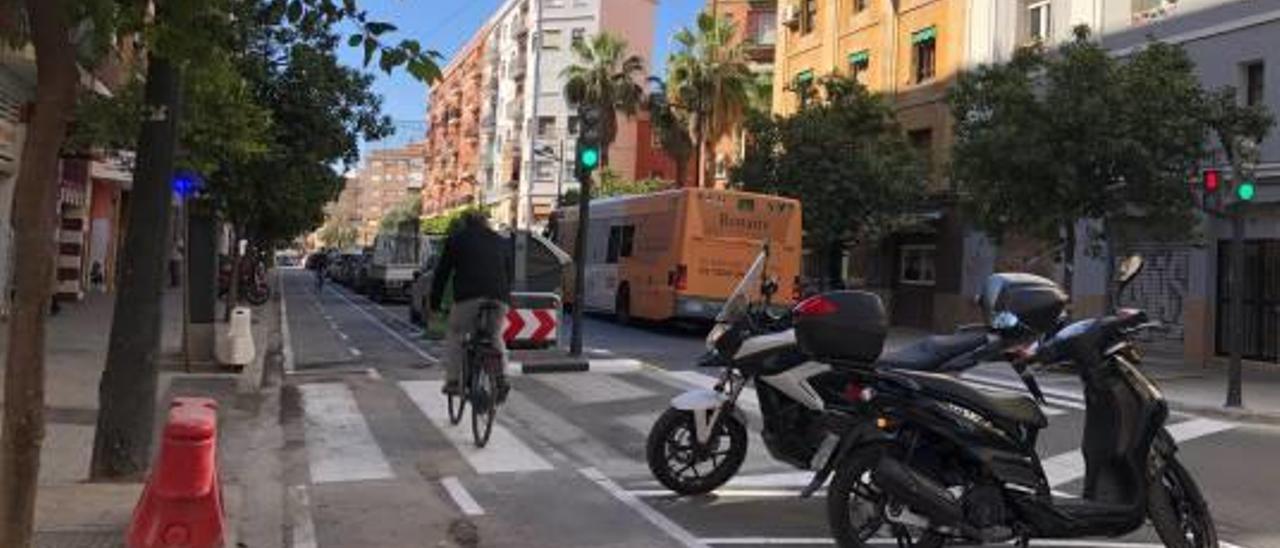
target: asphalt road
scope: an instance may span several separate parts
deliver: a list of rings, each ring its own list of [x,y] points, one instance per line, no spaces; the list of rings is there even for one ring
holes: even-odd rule
[[[465,546],[555,547],[610,547],[797,546],[830,545],[822,497],[806,500],[795,497],[807,476],[768,457],[758,436],[752,434],[747,462],[739,476],[713,496],[680,499],[660,489],[644,464],[644,435],[674,394],[711,381],[710,372],[692,369],[691,362],[702,350],[702,331],[658,326],[625,327],[594,318],[585,322],[587,347],[598,353],[639,359],[654,366],[623,374],[573,373],[514,377],[512,396],[501,409],[493,439],[485,449],[472,448],[469,424],[449,426],[439,388],[444,373],[435,360],[440,351],[407,321],[404,306],[378,305],[333,284],[317,295],[308,272],[285,270],[283,275],[289,342],[284,418],[290,474],[290,543],[297,548]],[[1237,547],[1280,548],[1280,514],[1274,496],[1280,489],[1280,430],[1175,414],[1171,429],[1180,440],[1181,456],[1209,497],[1221,539]],[[1083,403],[1064,387],[1048,406],[1050,425],[1041,435],[1040,456],[1057,465],[1051,476],[1059,491],[1078,492],[1081,472],[1075,458],[1083,422]],[[1154,534],[1146,529],[1121,540],[1037,541],[1034,546],[1158,547]]]

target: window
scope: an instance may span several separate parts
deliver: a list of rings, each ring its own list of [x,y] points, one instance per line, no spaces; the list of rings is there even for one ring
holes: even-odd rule
[[[1051,4],[1049,0],[1041,0],[1032,3],[1027,7],[1028,23],[1028,39],[1031,41],[1045,42],[1049,39],[1052,31],[1051,12]]]
[[[851,76],[857,81],[862,82],[861,75],[869,69],[869,50],[863,50],[850,54],[848,59]]]
[[[793,86],[795,91],[798,96],[800,109],[806,108],[812,99],[814,91],[813,82],[814,77],[812,70],[805,70],[796,75]]]
[[[815,30],[817,13],[817,0],[802,0],[802,8],[800,24],[802,34],[809,34]]]
[[[914,82],[919,83],[932,79],[935,75],[936,67],[936,27],[932,26],[912,34],[914,73]]]
[[[936,246],[930,245],[905,245],[900,247],[900,261],[899,280],[902,284],[930,286],[935,285],[935,264]]]
[[[577,135],[578,133],[579,121],[577,116],[569,116],[567,126],[569,135]]]
[[[559,50],[561,46],[561,31],[557,29],[547,29],[542,32],[541,43],[543,50]]]
[[[565,0],[547,0],[546,5],[547,8],[561,8],[565,7]]]
[[[556,167],[555,162],[548,160],[537,160],[535,163],[534,176],[536,180],[543,181],[552,180],[555,175],[555,171]]]
[[[617,263],[620,257],[631,257],[633,249],[634,225],[611,226],[607,249],[606,263],[611,264]]]
[[[715,179],[726,179],[728,176],[728,160],[722,155],[715,158]]]
[[[1259,61],[1249,63],[1244,66],[1244,104],[1250,106],[1259,105],[1264,102],[1265,64]]]
[[[852,0],[854,13],[860,13],[866,10],[868,6],[868,0]]]
[[[546,139],[547,138],[555,138],[556,122],[555,116],[538,116],[536,129],[538,138]]]
[[[571,36],[572,44],[576,45],[583,42],[585,38],[585,28],[573,28]]]
[[[755,44],[765,46],[776,44],[776,23],[777,19],[776,12],[770,11],[756,11],[749,13],[747,33],[749,41]]]
[[[931,173],[932,167],[932,128],[924,128],[907,132],[908,140],[913,147],[926,163],[927,168]]]

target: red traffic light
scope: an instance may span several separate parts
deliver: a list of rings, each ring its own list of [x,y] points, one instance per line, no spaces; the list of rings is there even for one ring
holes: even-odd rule
[[[1206,193],[1214,193],[1220,188],[1220,173],[1216,170],[1206,170],[1203,174],[1203,188]]]

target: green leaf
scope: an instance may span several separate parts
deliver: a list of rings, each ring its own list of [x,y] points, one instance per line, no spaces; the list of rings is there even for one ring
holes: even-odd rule
[[[374,36],[378,36],[385,33],[397,30],[397,27],[389,23],[383,22],[378,22],[367,22],[366,27],[367,31]]]
[[[296,23],[301,19],[303,12],[303,6],[301,0],[291,0],[288,5],[287,12],[288,20],[292,23]]]
[[[364,48],[363,65],[367,67],[371,61],[374,53],[378,49],[378,44],[376,40],[372,38],[366,38],[364,42]]]
[[[351,34],[348,40],[348,45],[351,47],[355,47],[359,46],[361,42],[364,38],[364,36],[360,34]]]

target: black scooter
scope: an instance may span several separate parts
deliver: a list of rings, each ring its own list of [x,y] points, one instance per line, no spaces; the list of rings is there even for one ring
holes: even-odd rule
[[[1214,524],[1207,505],[1191,475],[1178,460],[1176,442],[1164,428],[1169,410],[1159,390],[1134,366],[1141,360],[1131,336],[1153,325],[1142,310],[1125,309],[1104,317],[1079,321],[1060,329],[1045,343],[1032,343],[1011,363],[1038,398],[1041,390],[1027,371],[1031,365],[1067,364],[1081,376],[1087,405],[1082,451],[1086,467],[1082,499],[1054,495],[1035,450],[1037,433],[1048,423],[1034,400],[1026,397],[989,395],[942,375],[886,370],[872,372],[876,394],[861,411],[876,416],[875,422],[850,416],[843,435],[854,440],[842,454],[828,496],[829,523],[835,540],[844,548],[864,547],[869,539],[886,529],[902,547],[937,547],[952,539],[978,543],[1011,541],[1025,547],[1034,538],[1118,537],[1137,530],[1149,516],[1165,545],[1183,548],[1218,547]],[[993,328],[1015,333],[1022,324],[1017,314],[1006,310],[1034,310],[1020,304],[1020,294],[1002,296],[1005,312],[994,315]],[[1142,269],[1141,257],[1127,259],[1119,270],[1122,287]]]

